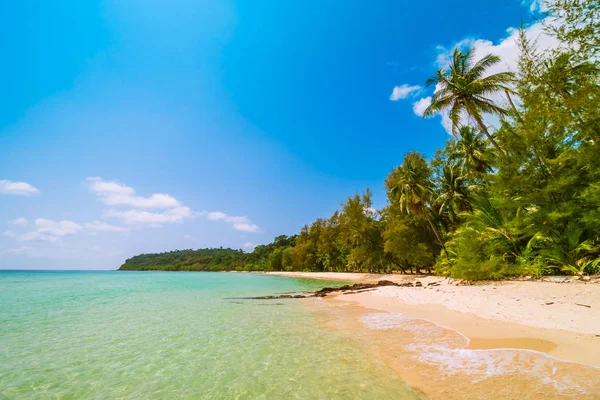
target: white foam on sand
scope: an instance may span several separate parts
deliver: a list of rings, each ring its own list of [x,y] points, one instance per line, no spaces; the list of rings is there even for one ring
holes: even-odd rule
[[[407,332],[410,340],[403,346],[415,360],[438,367],[441,373],[446,375],[467,374],[472,377],[474,383],[496,376],[511,374],[529,374],[537,378],[545,385],[551,385],[562,394],[570,396],[597,393],[600,389],[600,367],[562,360],[539,351],[519,349],[491,349],[481,350],[467,349],[469,338],[454,329],[425,319],[405,317],[398,313],[372,313],[361,317],[361,322],[370,329],[378,330],[397,329]]]

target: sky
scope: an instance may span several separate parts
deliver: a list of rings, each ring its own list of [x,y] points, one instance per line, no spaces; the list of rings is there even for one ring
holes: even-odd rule
[[[0,269],[115,269],[135,254],[205,247],[228,247],[251,250],[281,234],[291,235],[317,218],[330,216],[347,197],[371,188],[376,208],[385,205],[384,178],[409,150],[417,150],[429,157],[449,138],[442,116],[426,120],[420,116],[435,89],[423,87],[426,79],[442,66],[455,45],[477,45],[478,53],[495,52],[503,57],[502,68],[515,69],[517,53],[514,28],[524,24],[534,38],[542,31],[532,16],[540,11],[538,2],[523,4],[521,0],[403,1],[299,1],[289,2],[226,0],[103,0],[42,2],[26,0],[0,3],[0,14],[6,17],[0,29],[2,92],[0,99]]]

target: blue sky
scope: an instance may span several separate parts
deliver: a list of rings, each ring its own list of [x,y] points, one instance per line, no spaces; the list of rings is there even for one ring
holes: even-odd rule
[[[347,197],[371,187],[377,207],[384,205],[383,179],[410,149],[430,155],[448,138],[439,118],[425,121],[415,113],[414,103],[427,101],[433,89],[421,87],[455,43],[474,43],[514,60],[516,52],[509,28],[532,21],[530,7],[516,0],[444,2],[380,1],[304,1],[300,2],[179,0],[48,1],[2,2],[0,13],[6,17],[1,27],[0,46],[5,60],[0,66],[3,83],[0,110],[0,268],[114,269],[135,253],[218,246],[251,249],[251,244],[268,243],[275,235],[296,233],[303,224],[331,214]]]

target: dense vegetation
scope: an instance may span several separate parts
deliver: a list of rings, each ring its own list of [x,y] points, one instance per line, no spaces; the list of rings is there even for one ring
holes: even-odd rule
[[[499,65],[499,57],[490,54],[476,61],[473,49],[456,48],[449,66],[437,72],[427,83],[436,86],[436,91],[424,116],[429,117],[441,113],[451,120],[454,134],[430,161],[418,152],[408,152],[400,166],[393,169],[385,181],[388,203],[382,210],[373,210],[370,191],[350,198],[330,218],[320,219],[304,227],[296,237],[279,236],[272,244],[257,247],[251,254],[229,249],[183,251],[134,257],[126,262],[123,269],[263,270],[360,271],[379,272],[425,270],[457,278],[484,279],[521,275],[568,274],[586,275],[599,272],[600,263],[600,3],[596,0],[551,0],[546,3],[552,20],[545,30],[562,44],[558,48],[541,50],[521,32],[519,70],[489,74],[490,68]],[[485,124],[485,117],[499,121],[492,125]]]

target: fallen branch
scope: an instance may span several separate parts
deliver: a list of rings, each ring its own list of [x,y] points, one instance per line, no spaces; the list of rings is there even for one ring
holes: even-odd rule
[[[352,285],[346,285],[336,288],[326,287],[313,293],[301,294],[287,294],[263,296],[247,297],[237,297],[225,298],[228,299],[243,299],[262,300],[285,299],[297,299],[313,297],[324,297],[333,292],[343,292],[343,294],[348,294],[359,293],[371,290],[378,287],[388,286],[405,287],[418,287],[423,285],[419,280],[414,284],[410,282],[400,284],[386,280],[382,280],[374,284],[365,283],[360,283]]]

